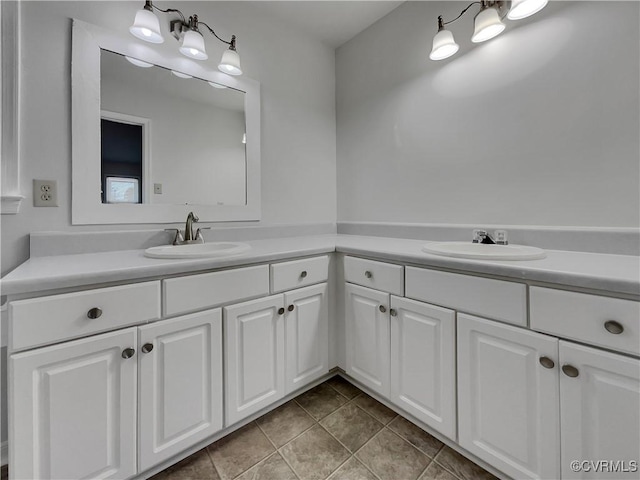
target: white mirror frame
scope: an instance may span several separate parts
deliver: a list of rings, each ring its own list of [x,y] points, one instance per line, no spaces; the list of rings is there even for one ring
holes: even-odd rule
[[[74,19],[72,42],[72,221],[73,225],[92,224],[170,223],[182,222],[190,211],[194,211],[202,222],[255,221],[260,220],[260,83],[244,77],[233,77],[217,71],[217,66],[192,60],[181,55],[178,50],[179,43],[172,38],[167,38],[164,44],[154,45],[139,41],[129,34],[128,29],[123,26],[123,32],[116,32]],[[140,59],[153,64],[237,89],[245,92],[246,152],[246,205],[103,204],[101,200],[101,185],[100,181],[101,159],[100,120],[101,116],[100,95],[100,53],[101,49]]]

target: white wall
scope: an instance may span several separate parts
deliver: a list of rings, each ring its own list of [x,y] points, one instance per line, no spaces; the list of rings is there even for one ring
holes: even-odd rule
[[[639,227],[639,88],[639,4],[635,2],[551,2],[542,12],[519,23],[511,22],[505,34],[485,44],[471,46],[473,13],[450,26],[461,49],[456,56],[437,63],[428,59],[438,14],[452,20],[468,2],[407,2],[337,50],[336,59],[337,108],[338,220],[345,221],[619,227]]]
[[[179,7],[187,14],[198,13],[202,21],[210,22],[224,38],[236,33],[245,76],[261,81],[262,113],[262,224],[297,223],[333,223],[336,219],[336,202],[334,53],[332,49],[274,19],[266,18],[264,12],[248,2],[179,2]],[[127,30],[142,2],[81,2],[21,2],[23,28],[21,33],[22,55],[21,190],[27,197],[18,216],[2,215],[2,274],[6,273],[29,257],[28,234],[33,231],[69,231],[139,229],[140,225],[71,227],[71,160],[70,99],[71,17],[113,29]],[[60,206],[56,208],[34,208],[31,202],[33,178],[58,180]],[[213,69],[224,49],[223,44],[207,36],[207,48]],[[167,34],[167,42],[175,41]]]

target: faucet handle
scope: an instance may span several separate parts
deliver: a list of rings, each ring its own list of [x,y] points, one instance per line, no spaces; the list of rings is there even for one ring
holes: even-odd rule
[[[474,229],[473,232],[472,243],[482,243],[483,239],[489,234],[486,230],[478,229]]]
[[[196,234],[194,240],[198,240],[203,242],[201,243],[205,243],[205,241],[204,237],[202,233],[202,230],[209,230],[212,228],[210,227],[201,227],[197,229]]]
[[[163,229],[166,231],[171,232],[175,232],[175,236],[173,241],[172,244],[175,245],[179,245],[183,243],[184,241],[183,235],[179,229],[171,228],[173,229]]]
[[[495,243],[499,245],[508,245],[508,235],[506,230],[495,230],[494,234],[495,238]]]

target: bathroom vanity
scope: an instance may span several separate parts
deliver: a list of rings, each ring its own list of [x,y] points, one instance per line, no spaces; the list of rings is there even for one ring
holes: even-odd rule
[[[527,262],[471,261],[424,254],[421,241],[342,235],[250,241],[251,250],[234,257],[194,260],[161,260],[145,258],[141,250],[33,258],[1,281],[4,293],[9,294],[9,402],[10,474],[12,478],[147,478],[330,376],[336,367],[354,383],[461,452],[507,478],[597,478],[570,470],[572,460],[638,461],[640,410],[640,313],[636,257],[551,251],[546,259]],[[636,473],[616,474],[610,478],[635,478]]]

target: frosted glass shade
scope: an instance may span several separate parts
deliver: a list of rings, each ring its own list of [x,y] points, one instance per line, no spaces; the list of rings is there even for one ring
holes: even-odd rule
[[[432,50],[429,56],[431,60],[440,60],[445,59],[453,55],[458,51],[459,47],[450,31],[442,29],[434,36]]]
[[[132,64],[139,67],[145,68],[149,68],[155,66],[151,63],[150,63],[134,58],[127,56],[125,56],[126,60],[127,60]]]
[[[214,82],[209,81],[208,84],[214,88],[219,89],[225,89],[228,88],[224,85],[219,84]]]
[[[187,57],[199,60],[206,60],[208,56],[205,49],[204,39],[200,33],[194,30],[187,30],[184,34],[181,45],[179,49],[180,52]]]
[[[156,15],[151,11],[145,9],[137,10],[133,25],[129,29],[131,34],[140,39],[151,43],[160,44],[164,42],[164,38],[161,36],[159,21]]]
[[[525,18],[534,14],[538,12],[544,8],[547,4],[549,0],[513,0],[512,5],[507,17],[512,20],[517,20]]]
[[[224,52],[221,60],[218,66],[219,70],[230,75],[238,76],[243,74],[240,66],[240,59],[238,53],[234,50],[229,49]]]
[[[474,43],[480,43],[495,37],[501,33],[505,28],[505,26],[502,22],[496,9],[492,7],[481,10],[476,16],[474,22],[474,32],[471,40]]]
[[[193,78],[192,76],[178,71],[172,70],[171,69],[171,73],[177,77],[183,79],[189,79]]]

